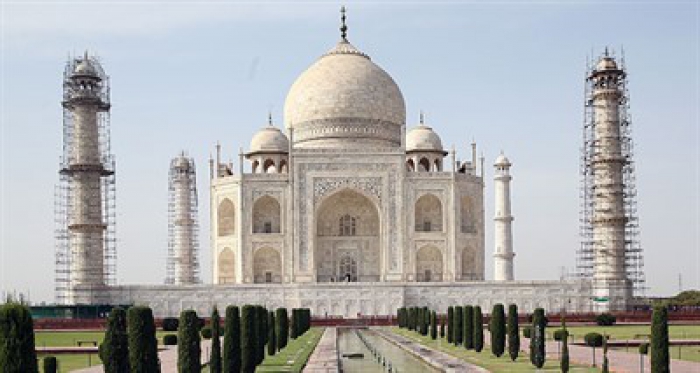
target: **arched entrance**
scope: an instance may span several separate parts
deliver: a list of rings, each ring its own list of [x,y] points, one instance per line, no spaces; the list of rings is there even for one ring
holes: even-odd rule
[[[443,260],[441,251],[436,246],[425,246],[418,251],[416,255],[416,279],[420,282],[434,282],[443,280]]]
[[[349,189],[344,189],[324,199],[316,211],[316,226],[314,257],[316,266],[315,270],[318,282],[335,282],[344,281],[375,282],[380,280],[381,251],[380,246],[380,222],[378,210],[374,201],[357,191]]]
[[[253,261],[254,283],[281,283],[282,276],[281,275],[281,262],[279,253],[276,250],[269,247],[259,249],[255,252]]]

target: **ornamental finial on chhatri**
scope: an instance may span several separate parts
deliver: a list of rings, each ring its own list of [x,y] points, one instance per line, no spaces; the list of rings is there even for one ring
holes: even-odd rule
[[[341,28],[340,26],[341,36],[342,40],[347,42],[347,30],[348,28],[346,24],[346,10],[345,6],[341,6]]]

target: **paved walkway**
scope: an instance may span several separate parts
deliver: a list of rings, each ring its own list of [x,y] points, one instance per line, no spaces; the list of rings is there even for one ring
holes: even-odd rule
[[[339,372],[339,363],[337,339],[337,327],[327,327],[302,372],[315,373],[324,373]]]
[[[624,373],[635,373],[640,371],[640,357],[638,353],[609,349],[608,352],[608,358],[611,372]],[[570,362],[577,363],[583,365],[592,365],[592,348],[583,346],[570,344],[569,348]],[[700,363],[681,360],[671,359],[671,371],[675,373],[696,373],[700,372]],[[554,341],[547,341],[546,346],[547,359],[555,360],[559,359],[558,350],[558,342]],[[596,348],[596,363],[599,368],[602,362],[602,348]],[[651,372],[651,367],[648,354],[644,359],[644,372]],[[526,350],[529,348],[529,339],[522,338],[521,347]],[[485,329],[485,341],[489,341],[488,333]]]
[[[177,372],[177,346],[166,346],[166,348],[159,351],[158,355],[159,355],[161,367],[161,372],[166,373],[173,372]],[[211,345],[211,340],[202,340],[201,345],[201,360],[202,364],[206,363],[209,361]],[[103,365],[97,365],[92,367],[73,371],[79,373],[103,373]]]
[[[387,340],[395,344],[404,350],[423,360],[434,367],[445,372],[471,372],[488,373],[489,371],[481,367],[469,363],[461,359],[452,356],[448,354],[428,347],[423,345],[385,329],[373,329],[381,336]]]

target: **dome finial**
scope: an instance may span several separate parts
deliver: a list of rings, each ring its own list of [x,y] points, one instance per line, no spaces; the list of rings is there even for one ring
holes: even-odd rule
[[[424,113],[422,109],[420,112],[420,114],[419,121],[420,125],[424,125]]]
[[[273,126],[273,123],[271,111],[269,111],[268,114],[268,124],[269,126]]]
[[[604,52],[605,57],[609,57],[609,53],[608,48],[606,45]]]
[[[341,28],[340,26],[341,36],[342,40],[347,42],[347,30],[348,28],[346,24],[346,10],[345,6],[341,6]]]

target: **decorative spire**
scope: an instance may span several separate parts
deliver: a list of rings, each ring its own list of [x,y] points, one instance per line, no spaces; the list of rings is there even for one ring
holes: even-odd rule
[[[347,30],[348,28],[346,24],[346,10],[345,6],[341,6],[341,25],[340,29],[341,33],[341,37],[343,41],[347,42]]]
[[[420,125],[424,125],[424,113],[421,109],[420,114],[419,121]]]
[[[606,45],[604,52],[605,57],[609,57],[609,53],[608,48]]]
[[[268,112],[268,126],[273,126],[273,123],[272,116],[271,112]]]
[[[88,58],[88,50],[86,49],[84,53],[84,60],[86,63],[89,59]]]

